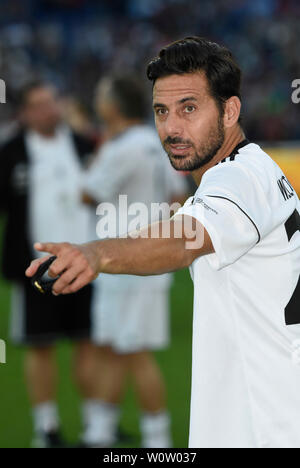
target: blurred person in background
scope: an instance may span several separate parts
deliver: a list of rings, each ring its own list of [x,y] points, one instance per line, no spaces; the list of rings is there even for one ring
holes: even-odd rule
[[[90,285],[74,296],[57,298],[52,295],[42,295],[35,291],[29,282],[22,279],[25,265],[35,256],[31,245],[38,238],[57,240],[70,238],[75,242],[88,241],[90,214],[88,208],[81,203],[79,188],[80,176],[84,158],[93,151],[93,144],[86,138],[71,131],[62,118],[62,106],[56,90],[50,84],[39,81],[33,81],[24,86],[19,97],[19,111],[21,127],[17,134],[2,147],[0,153],[0,208],[7,216],[2,257],[2,265],[4,276],[13,283],[11,327],[11,338],[17,344],[27,346],[25,358],[25,375],[31,402],[35,436],[32,443],[33,447],[52,447],[64,445],[60,430],[60,423],[56,401],[57,369],[55,358],[55,346],[58,340],[68,338],[74,343],[73,362],[73,376],[83,400],[83,411],[88,425],[88,402],[93,390],[93,364],[94,350],[90,342],[90,307],[92,295],[92,289]]]
[[[87,446],[110,446],[116,441],[116,430],[120,416],[120,408],[127,378],[132,377],[141,410],[142,445],[147,448],[168,447],[172,445],[170,426],[170,418],[166,405],[166,391],[163,377],[151,351],[165,349],[169,342],[169,310],[168,302],[170,282],[170,275],[152,277],[116,276],[103,274],[96,280],[92,312],[93,321],[92,332],[93,342],[99,346],[98,353],[102,371],[98,397],[94,403],[94,422],[83,435],[82,441]],[[144,88],[135,76],[127,74],[122,77],[114,75],[102,79],[97,89],[96,100],[96,108],[106,127],[107,142],[103,145],[97,157],[83,178],[84,201],[95,205],[104,202],[109,202],[116,208],[117,220],[116,233],[111,233],[119,236],[127,232],[127,223],[137,215],[131,217],[119,197],[126,195],[128,208],[131,204],[138,202],[150,210],[151,203],[182,201],[187,198],[187,185],[183,176],[175,172],[167,162],[154,129],[144,123],[147,116],[147,103]],[[97,231],[98,236],[104,239],[106,233]],[[145,225],[150,220],[147,215]]]
[[[94,125],[93,125],[91,117],[87,108],[81,101],[73,96],[69,96],[64,98],[63,102],[64,110],[64,118],[68,123],[75,133],[82,135],[95,142],[96,147],[100,146],[102,139],[98,128]]]

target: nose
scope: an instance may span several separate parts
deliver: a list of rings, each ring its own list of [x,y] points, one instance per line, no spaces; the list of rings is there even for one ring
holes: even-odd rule
[[[178,113],[172,113],[170,112],[167,117],[165,123],[165,131],[167,135],[171,137],[175,137],[182,136],[183,132],[183,124],[180,118],[177,114]]]

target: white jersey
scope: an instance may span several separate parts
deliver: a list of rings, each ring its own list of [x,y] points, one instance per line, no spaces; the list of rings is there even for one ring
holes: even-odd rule
[[[225,448],[256,447],[289,448],[300,447],[300,286],[299,278],[300,266],[300,209],[298,197],[279,167],[258,145],[245,141],[236,148],[233,154],[206,172],[194,197],[189,199],[178,213],[192,216],[204,225],[211,238],[215,253],[198,258],[191,267],[194,286],[193,354],[190,434],[190,447]]]
[[[81,181],[81,165],[73,143],[70,130],[64,126],[57,128],[54,138],[47,138],[33,131],[28,131],[25,138],[25,142],[31,164],[30,169],[30,190],[29,194],[30,230],[30,237],[33,242],[57,242],[66,241],[74,243],[86,242],[89,238],[89,230],[90,210],[81,203],[80,185]]]
[[[137,125],[131,127],[117,137],[102,146],[96,159],[83,177],[82,183],[84,191],[91,195],[100,205],[99,217],[94,227],[94,237],[96,237],[96,224],[98,225],[97,233],[98,238],[113,237],[121,236],[137,228],[147,225],[156,219],[150,219],[151,204],[168,203],[173,195],[184,195],[187,191],[185,179],[171,168],[154,129],[147,125]],[[106,284],[102,287],[116,289],[124,287],[137,287],[138,285],[147,287],[164,288],[169,285],[169,275],[165,275],[146,277],[141,277],[126,275],[102,275],[98,278]],[[107,216],[107,203],[113,205],[116,211],[110,211],[113,219]],[[135,224],[136,219],[141,219],[141,226]],[[169,211],[162,217],[169,217]],[[107,229],[109,220],[111,229]]]

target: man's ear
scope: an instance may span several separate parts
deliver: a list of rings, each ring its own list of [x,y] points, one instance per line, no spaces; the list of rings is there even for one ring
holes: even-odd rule
[[[232,96],[226,101],[224,111],[224,124],[225,128],[229,128],[236,124],[237,123],[240,116],[241,107],[241,103],[240,99],[236,96]]]

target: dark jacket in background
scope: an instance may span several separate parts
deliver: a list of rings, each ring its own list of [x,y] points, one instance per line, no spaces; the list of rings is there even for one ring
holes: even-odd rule
[[[25,270],[34,257],[33,247],[28,236],[29,230],[29,212],[28,208],[30,163],[25,144],[25,131],[23,130],[3,145],[0,150],[0,212],[6,213],[6,220],[4,232],[4,241],[2,246],[1,259],[2,272],[5,278],[9,280],[24,281]],[[86,157],[90,155],[94,150],[94,143],[82,136],[75,133],[71,133],[78,156],[83,164]]]

